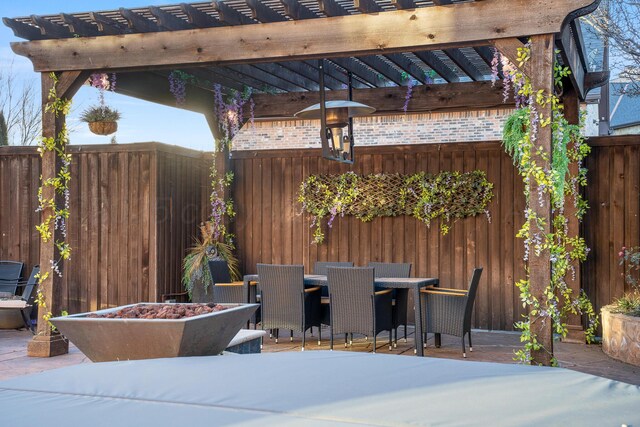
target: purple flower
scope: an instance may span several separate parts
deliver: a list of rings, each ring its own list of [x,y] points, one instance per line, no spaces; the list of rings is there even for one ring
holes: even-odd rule
[[[176,99],[176,105],[180,106],[184,105],[186,100],[186,82],[181,78],[180,74],[176,71],[172,71],[169,76],[169,81],[170,91]]]
[[[407,91],[405,95],[405,101],[403,106],[403,110],[406,115],[407,112],[409,103],[412,96],[412,91],[415,84],[415,80],[413,79],[409,79],[407,87]]]

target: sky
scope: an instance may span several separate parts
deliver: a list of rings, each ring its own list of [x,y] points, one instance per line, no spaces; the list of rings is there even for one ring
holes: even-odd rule
[[[118,143],[129,143],[155,141],[200,150],[211,150],[213,146],[213,138],[203,115],[196,113],[144,101],[107,91],[105,98],[107,104],[121,112],[122,117],[118,125],[118,130],[115,135]],[[27,16],[34,14],[39,15],[107,10],[112,10],[121,7],[145,7],[151,4],[170,4],[179,2],[143,0],[94,0],[90,1],[70,0],[0,0],[0,17],[7,17],[11,18]],[[71,131],[70,144],[101,144],[110,143],[112,136],[100,136],[92,134],[85,123],[80,122],[78,118],[84,109],[98,102],[98,90],[84,85],[73,98],[72,110],[67,120],[68,126]],[[9,28],[0,23],[0,68],[5,72],[10,68],[26,84],[34,84],[39,90],[40,84],[39,73],[34,72],[31,62],[25,58],[14,54],[9,46],[11,42],[24,40],[16,37]]]

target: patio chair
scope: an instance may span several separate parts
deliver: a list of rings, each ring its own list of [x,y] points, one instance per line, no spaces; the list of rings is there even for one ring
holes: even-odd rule
[[[462,344],[463,357],[466,358],[464,335],[468,334],[470,352],[472,351],[471,330],[471,318],[475,297],[483,268],[475,268],[469,286],[468,290],[433,287],[428,287],[421,290],[421,298],[420,305],[422,312],[424,338],[422,342],[426,342],[426,334],[429,333],[454,335],[461,338]],[[436,339],[436,348],[441,345]]]
[[[261,298],[260,298],[262,321],[262,329],[267,330],[274,330],[277,344],[280,329],[289,329],[293,340],[293,331],[302,332],[302,351],[306,344],[306,331],[316,325],[319,329],[318,345],[321,339],[320,330],[321,323],[320,316],[320,286],[304,289],[304,265],[279,265],[257,264]]]
[[[393,327],[395,334],[394,342],[397,346],[398,329],[400,325],[404,325],[404,341],[407,342],[407,335],[409,296],[408,290],[402,290],[399,292],[394,289],[393,296]],[[368,266],[375,268],[375,278],[410,278],[412,263],[391,263],[369,262]]]
[[[15,311],[20,313],[25,326],[34,333],[34,328],[30,320],[30,316],[34,303],[36,295],[37,281],[36,275],[39,273],[39,266],[34,266],[29,279],[25,282],[18,282],[16,287],[22,287],[23,289],[21,296],[15,296],[7,298],[0,298],[0,310],[5,311]]]
[[[17,286],[18,282],[22,276],[23,266],[23,262],[7,261],[0,261],[0,293],[15,295],[17,290]]]
[[[321,301],[322,305],[321,308],[321,312],[322,324],[329,325],[330,323],[330,309],[328,287],[323,286],[321,290],[321,294],[322,298]],[[313,274],[318,275],[327,275],[327,269],[330,267],[353,267],[353,262],[315,262]]]
[[[213,299],[215,302],[226,303],[247,303],[243,290],[243,281],[232,281],[229,269],[228,264],[225,260],[208,260],[208,266],[212,279]]]
[[[392,296],[391,289],[375,291],[374,268],[358,267],[345,268],[329,267],[328,272],[328,284],[330,296],[331,316],[330,329],[331,339],[330,348],[333,349],[334,338],[335,334],[345,333],[345,348],[347,344],[347,334],[357,333],[373,337],[373,352],[376,353],[376,335],[383,331],[389,331],[389,350],[392,348],[391,334],[392,328]]]

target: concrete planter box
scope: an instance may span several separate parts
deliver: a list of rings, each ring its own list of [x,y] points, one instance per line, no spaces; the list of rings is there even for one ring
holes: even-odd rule
[[[613,358],[636,366],[640,366],[640,317],[629,316],[624,314],[612,313],[609,306],[602,307],[602,321],[603,339],[602,346],[604,353]]]
[[[131,319],[87,318],[88,313],[52,318],[51,322],[90,359],[95,362],[191,356],[219,355],[258,308],[258,304],[220,304],[229,308],[222,311],[181,319]],[[100,314],[116,311],[139,304],[134,304],[94,312]]]

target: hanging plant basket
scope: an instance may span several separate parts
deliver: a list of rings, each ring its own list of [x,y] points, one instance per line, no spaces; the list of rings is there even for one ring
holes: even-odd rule
[[[117,126],[118,126],[117,122],[113,121],[100,121],[98,122],[89,122],[89,128],[92,133],[99,135],[109,135],[117,131]]]

